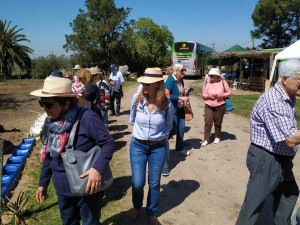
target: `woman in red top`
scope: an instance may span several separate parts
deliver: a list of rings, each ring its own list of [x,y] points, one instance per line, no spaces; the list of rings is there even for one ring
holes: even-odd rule
[[[214,122],[215,130],[215,138],[214,143],[217,144],[220,142],[221,130],[223,119],[225,112],[226,108],[225,103],[225,98],[227,98],[231,95],[231,91],[226,81],[221,79],[220,70],[216,68],[212,68],[208,74],[210,77],[210,82],[206,86],[203,92],[203,97],[205,100],[205,119],[204,136],[204,140],[201,146],[205,147],[209,142],[211,131],[212,125]]]

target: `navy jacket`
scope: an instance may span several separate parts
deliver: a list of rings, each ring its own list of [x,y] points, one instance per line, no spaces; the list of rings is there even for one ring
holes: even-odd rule
[[[111,159],[116,146],[114,140],[108,132],[105,126],[102,121],[96,113],[90,110],[86,110],[82,116],[80,122],[80,126],[77,137],[77,140],[75,140],[76,146],[76,150],[87,151],[96,145],[98,145],[103,149],[99,157],[92,168],[96,169],[101,175],[104,171],[104,170],[108,165]],[[39,183],[39,186],[48,186],[50,181],[52,177],[55,190],[60,194],[67,196],[72,196],[61,156],[52,158],[49,154],[46,154],[46,158],[42,166]]]

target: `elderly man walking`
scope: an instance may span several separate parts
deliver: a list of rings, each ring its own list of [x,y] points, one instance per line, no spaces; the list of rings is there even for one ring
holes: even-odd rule
[[[298,187],[292,170],[293,166],[292,162],[297,150],[297,146],[300,142],[300,130],[297,130],[297,125],[295,117],[295,107],[297,91],[300,87],[300,60],[288,60],[280,64],[279,73],[279,81],[270,89],[260,96],[255,105],[250,116],[250,135],[251,143],[248,151],[246,163],[250,173],[246,194],[236,225],[251,225],[255,223],[261,210],[265,200],[270,194],[274,194],[274,201],[273,205],[274,211],[274,223],[277,225],[286,225],[291,223],[291,215],[297,200],[299,193]]]
[[[109,78],[110,90],[110,104],[111,114],[109,115],[113,116],[114,115],[119,116],[120,114],[121,97],[123,97],[122,86],[124,83],[124,79],[122,74],[118,69],[117,65],[115,64],[111,64],[110,67],[111,73]],[[114,102],[116,98],[116,112],[115,109]]]

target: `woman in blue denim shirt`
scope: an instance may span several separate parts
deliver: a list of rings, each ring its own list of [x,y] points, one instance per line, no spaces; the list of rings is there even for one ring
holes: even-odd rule
[[[131,214],[131,220],[136,221],[139,217],[141,207],[142,208],[146,175],[146,166],[148,161],[148,179],[149,187],[146,210],[149,222],[150,225],[155,225],[159,223],[156,217],[158,198],[160,190],[160,183],[161,173],[166,156],[166,136],[173,126],[173,108],[172,103],[165,95],[165,88],[163,76],[160,68],[147,68],[143,76],[138,79],[138,82],[142,83],[143,89],[141,93],[137,93],[133,96],[131,104],[130,121],[133,126],[133,135],[130,146],[130,157],[132,176],[132,199],[134,208]]]

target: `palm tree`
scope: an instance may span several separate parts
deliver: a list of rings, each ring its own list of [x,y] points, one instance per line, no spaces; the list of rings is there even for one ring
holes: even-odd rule
[[[29,54],[34,52],[32,49],[26,46],[19,43],[25,41],[30,42],[25,35],[19,33],[22,29],[17,29],[17,25],[12,28],[10,26],[11,22],[8,23],[5,21],[0,20],[0,75],[5,79],[11,75],[15,65],[18,65],[22,71],[30,71],[32,63]]]

